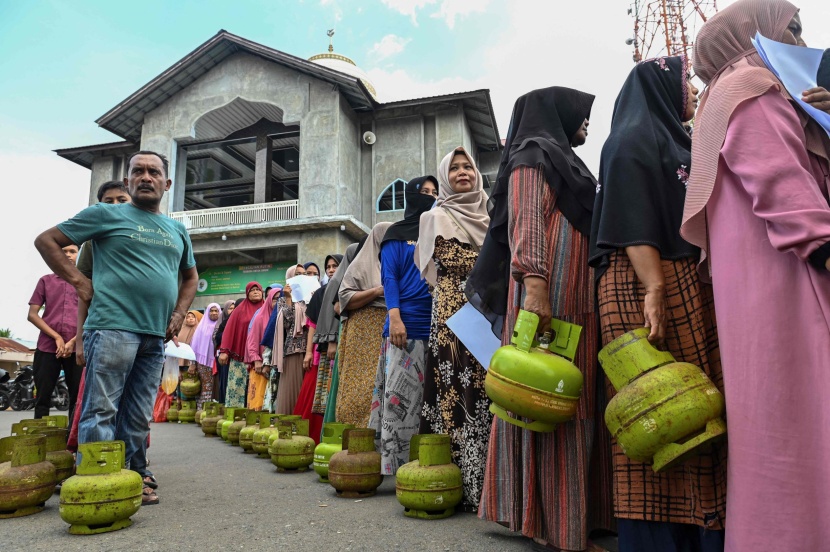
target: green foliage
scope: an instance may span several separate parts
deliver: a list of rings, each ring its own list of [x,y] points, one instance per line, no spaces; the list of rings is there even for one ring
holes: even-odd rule
[[[0,328],[0,337],[5,338],[13,338],[14,336],[10,328]]]

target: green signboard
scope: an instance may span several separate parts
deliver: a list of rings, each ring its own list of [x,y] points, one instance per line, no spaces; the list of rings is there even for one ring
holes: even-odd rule
[[[273,264],[267,263],[255,265],[239,265],[208,268],[200,272],[197,288],[197,296],[231,294],[243,297],[245,293],[245,287],[250,281],[255,281],[261,284],[264,288],[273,283],[284,283],[286,270],[295,264],[291,263],[283,264]]]

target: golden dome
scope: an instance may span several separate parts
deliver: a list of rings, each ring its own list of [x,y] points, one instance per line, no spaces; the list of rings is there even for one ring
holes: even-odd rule
[[[357,78],[363,83],[374,99],[377,99],[375,88],[364,71],[356,65],[354,61],[347,57],[339,54],[334,53],[332,43],[328,48],[328,52],[312,56],[307,60],[309,61],[328,68],[351,76]],[[333,36],[333,31],[329,31],[329,38]]]

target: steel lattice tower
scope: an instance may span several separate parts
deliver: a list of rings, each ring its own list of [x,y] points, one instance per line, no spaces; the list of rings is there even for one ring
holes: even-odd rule
[[[635,63],[642,60],[663,55],[676,55],[685,54],[691,58],[693,43],[697,30],[706,20],[717,12],[717,0],[634,0],[627,12],[634,18],[634,36],[626,40],[627,45],[634,45],[633,59]]]

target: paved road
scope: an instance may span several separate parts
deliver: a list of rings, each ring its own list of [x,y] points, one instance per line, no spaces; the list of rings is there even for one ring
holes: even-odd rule
[[[44,512],[21,518],[0,520],[0,548],[5,552],[41,550],[58,551],[164,550],[170,552],[227,550],[312,552],[333,551],[492,551],[505,552],[534,550],[529,541],[496,524],[485,522],[470,514],[458,514],[446,520],[430,521],[406,518],[395,497],[393,477],[387,477],[376,496],[362,500],[337,498],[331,486],[317,482],[315,473],[277,474],[271,462],[248,455],[216,438],[207,438],[192,424],[152,424],[151,467],[159,481],[160,504],[144,507],[133,517],[134,525],[124,530],[93,536],[74,536],[67,533],[68,526],[59,518],[57,493],[49,500]],[[32,412],[0,411],[0,436],[9,436],[12,423],[31,416]]]

